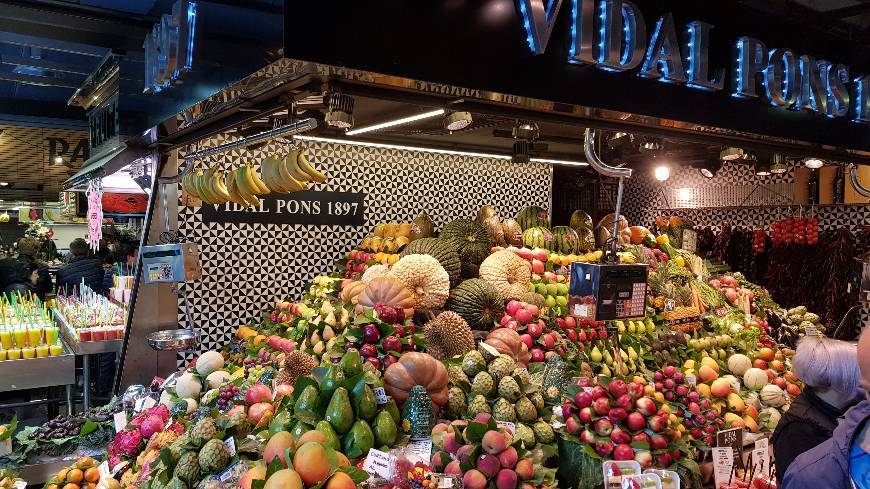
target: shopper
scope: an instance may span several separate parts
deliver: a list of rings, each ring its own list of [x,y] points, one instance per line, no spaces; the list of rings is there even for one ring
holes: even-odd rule
[[[76,238],[69,245],[70,253],[69,262],[58,271],[57,277],[58,291],[62,290],[66,287],[71,291],[73,287],[81,287],[82,282],[96,293],[102,293],[102,288],[104,275],[104,271],[100,260],[91,256],[89,246],[85,240],[81,238]]]
[[[835,429],[832,437],[794,459],[783,480],[783,489],[870,489],[870,400],[865,399],[847,411]],[[866,326],[857,346],[857,356],[862,378],[860,383],[866,394],[870,396],[870,328]]]
[[[792,364],[795,373],[806,385],[804,390],[794,401],[777,426],[772,439],[777,468],[777,477],[780,484],[788,467],[797,456],[831,437],[840,417],[864,396],[860,384],[860,373],[857,362],[856,345],[852,343],[820,337],[805,337],[798,345]]]
[[[40,241],[31,237],[24,237],[18,241],[17,247],[18,249],[18,260],[20,261],[36,263],[38,268],[38,281],[36,285],[36,293],[39,298],[44,301],[47,294],[51,293],[53,288],[52,283],[47,264],[37,260],[37,256],[42,246]]]
[[[32,295],[37,295],[37,285],[39,277],[38,270],[38,265],[34,262],[21,261],[15,260],[15,267],[11,272],[11,278],[5,286],[2,291],[8,296],[20,295],[24,297],[28,297]]]
[[[114,254],[114,258],[108,264],[104,264],[105,275],[103,281],[103,288],[108,295],[109,289],[113,287],[114,276],[119,275],[132,275],[135,268],[138,255],[138,244],[134,243],[126,243],[118,245],[118,251]]]

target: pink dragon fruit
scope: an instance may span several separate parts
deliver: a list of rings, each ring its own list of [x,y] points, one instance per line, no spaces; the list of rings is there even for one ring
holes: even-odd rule
[[[168,430],[173,431],[178,435],[182,435],[185,431],[185,429],[184,425],[179,422],[175,421],[168,428]]]
[[[122,460],[120,456],[116,454],[109,455],[108,460],[108,461],[110,469],[114,468],[115,467],[122,462]]]
[[[170,417],[169,409],[163,404],[159,404],[155,406],[144,411],[149,416],[159,416],[163,420],[164,424]]]
[[[160,416],[156,415],[150,415],[141,423],[140,427],[141,435],[146,438],[150,438],[152,436],[156,433],[162,431],[165,421]]]
[[[134,430],[123,430],[117,434],[113,443],[115,449],[111,452],[116,452],[121,455],[131,456],[136,456],[139,452],[139,447],[142,442],[142,435],[138,429]]]
[[[138,428],[147,417],[149,415],[145,412],[140,412],[131,418],[130,422],[127,425],[135,428]]]

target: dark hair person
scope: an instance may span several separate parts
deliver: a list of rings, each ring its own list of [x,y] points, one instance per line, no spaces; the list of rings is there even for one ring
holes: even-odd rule
[[[67,264],[58,271],[57,278],[58,291],[64,290],[65,287],[71,291],[73,287],[81,287],[82,282],[97,293],[102,293],[104,273],[100,259],[91,256],[88,243],[83,238],[76,238],[69,244],[70,254],[70,258]]]

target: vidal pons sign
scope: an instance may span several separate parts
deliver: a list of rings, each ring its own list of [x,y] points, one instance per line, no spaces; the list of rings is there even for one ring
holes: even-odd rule
[[[810,53],[798,53],[787,47],[767,46],[762,40],[744,35],[733,40],[733,55],[730,66],[711,66],[709,54],[713,25],[697,19],[685,25],[686,35],[678,36],[672,13],[661,14],[650,33],[640,8],[629,0],[572,0],[570,31],[567,62],[594,66],[602,70],[618,72],[634,71],[640,77],[708,91],[729,91],[731,96],[740,99],[764,99],[774,107],[793,110],[804,110],[831,118],[847,118],[856,123],[870,124],[870,75],[850,73],[849,66],[815,57]],[[517,0],[530,50],[537,55],[543,54],[548,46],[562,0]]]

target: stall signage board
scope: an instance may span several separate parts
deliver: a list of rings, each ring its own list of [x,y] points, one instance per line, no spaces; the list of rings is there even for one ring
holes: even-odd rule
[[[120,144],[120,113],[118,109],[118,95],[116,94],[104,103],[90,111],[88,115],[90,154],[95,155],[100,154],[105,149],[118,147]]]
[[[321,225],[339,225],[360,226],[364,225],[365,193],[305,191],[288,194],[271,194],[263,197],[259,206],[247,208],[231,203],[220,205],[204,204],[200,207],[203,223],[218,223],[222,222],[237,223],[286,224]]]
[[[334,0],[319,2],[285,2],[285,57],[410,78],[418,89],[463,97],[486,99],[489,91],[508,95],[507,102],[523,103],[523,97],[712,126],[738,135],[747,133],[866,150],[870,108],[870,62],[858,46],[797,21],[750,9],[740,2],[677,2],[662,0],[521,0],[498,2],[425,2],[410,10],[402,0],[385,0],[377,3]],[[323,38],[316,23],[298,23],[299,18],[330,18],[331,28],[346,35]],[[316,38],[323,42],[301,44],[297,39]],[[377,35],[370,35],[371,25],[379,26]],[[352,36],[355,43],[342,42]]]
[[[742,454],[743,446],[743,428],[734,428],[717,432],[716,437],[716,447],[729,447],[733,452],[738,467],[742,468],[743,466]]]

